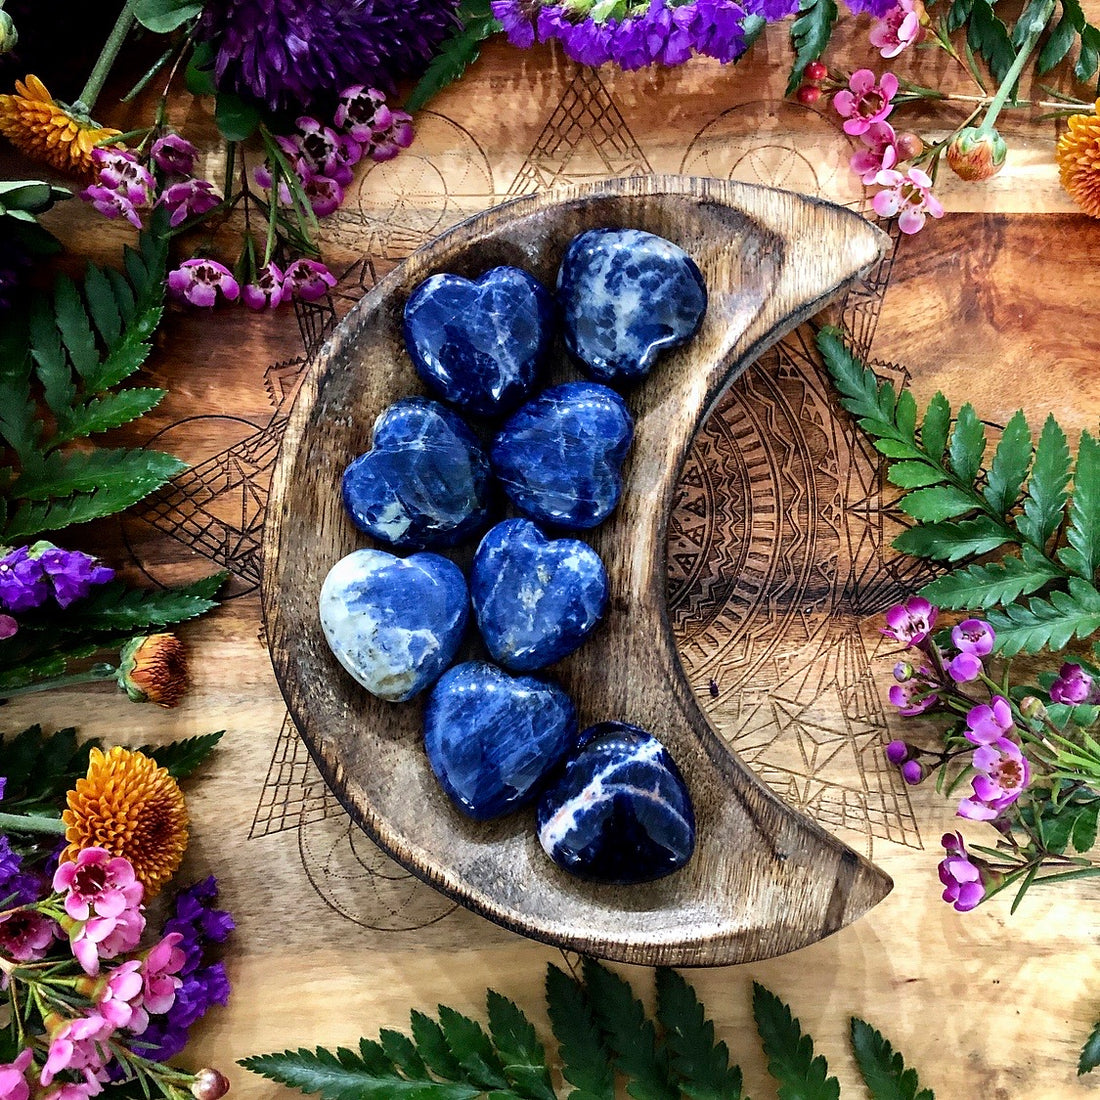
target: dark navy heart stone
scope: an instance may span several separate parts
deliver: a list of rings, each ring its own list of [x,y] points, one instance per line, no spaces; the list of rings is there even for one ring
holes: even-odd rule
[[[690,860],[695,845],[695,821],[690,797],[680,772],[662,744],[644,729],[613,720],[590,727],[579,738],[580,752],[568,762],[561,777],[543,795],[536,810],[539,841],[552,860],[562,868],[578,876],[605,883],[630,884],[652,881],[678,870]]]
[[[404,549],[452,545],[486,525],[489,511],[491,472],[487,459],[472,431],[458,415],[437,402],[409,397],[392,404],[379,417],[374,426],[371,450],[355,459],[343,474],[342,489],[344,504],[357,527],[385,543]]]
[[[558,293],[567,350],[588,374],[599,381],[620,384],[645,377],[661,351],[684,343],[698,332],[707,306],[707,291],[701,271],[689,255],[675,244],[651,233],[633,229],[593,229],[574,238],[568,246],[558,274]]]
[[[429,695],[425,712],[425,747],[430,765],[445,792],[460,810],[478,820],[489,820],[522,806],[536,798],[546,775],[575,745],[577,725],[573,704],[563,690],[554,683],[532,677],[513,677],[494,665],[477,661],[457,665],[442,676]]]
[[[529,671],[549,665],[577,649],[603,616],[608,597],[608,580],[602,561],[592,547],[577,539],[549,539],[529,520],[511,519],[496,525],[485,535],[474,557],[470,578],[471,594],[481,636],[495,661],[514,671]]]
[[[549,389],[514,413],[497,436],[491,450],[492,467],[508,496],[518,509],[533,520],[570,529],[589,529],[601,523],[616,506],[623,486],[620,470],[633,437],[633,421],[622,398],[608,387],[588,382],[569,382]]]
[[[475,282],[450,274],[436,274],[419,285],[408,299],[404,312],[404,332],[407,349],[420,378],[438,395],[469,413],[495,417],[510,412],[527,397],[552,341],[554,306],[550,293],[534,277],[519,268],[505,266],[493,268]]]
[[[453,660],[467,624],[469,599],[465,579],[457,565],[437,554],[419,553],[402,560],[382,550],[360,549],[342,558],[330,570],[322,586],[319,603],[321,626],[333,654],[350,675],[373,695],[390,702],[405,702],[435,682]]]

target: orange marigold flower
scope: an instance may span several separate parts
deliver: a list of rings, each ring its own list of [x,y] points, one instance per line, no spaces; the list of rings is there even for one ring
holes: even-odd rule
[[[28,75],[24,81],[16,81],[16,93],[0,95],[0,133],[22,152],[33,158],[47,163],[62,173],[90,178],[95,171],[91,152],[99,143],[121,133],[116,129],[101,127],[53,100],[43,83],[35,75]]]
[[[1100,218],[1100,99],[1097,99],[1093,115],[1073,115],[1068,120],[1068,128],[1058,141],[1056,156],[1062,185],[1088,215]]]
[[[188,668],[184,644],[170,632],[131,639],[122,649],[118,678],[119,684],[133,702],[153,702],[165,707],[174,707],[180,703],[188,687]]]
[[[75,860],[81,849],[97,846],[128,860],[145,888],[145,899],[155,895],[179,868],[188,840],[188,816],[183,795],[175,778],[143,753],[113,746],[107,753],[92,748],[87,775],[67,795],[67,808],[62,815],[67,843],[60,862]]]

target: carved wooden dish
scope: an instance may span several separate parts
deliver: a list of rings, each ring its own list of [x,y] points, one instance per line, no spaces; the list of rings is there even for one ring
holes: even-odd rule
[[[264,545],[264,606],[274,667],[291,714],[327,782],[353,817],[388,853],[420,877],[488,918],[529,936],[591,955],[641,964],[714,965],[771,957],[818,940],[861,915],[890,892],[888,876],[785,804],[755,778],[710,728],[682,672],[665,612],[666,525],[679,475],[692,435],[721,392],[765,347],[817,311],[884,253],[886,237],[850,211],[796,194],[712,179],[641,177],[534,196],[492,209],[457,226],[411,256],[353,309],[319,356],[297,398],[275,475]],[[591,884],[562,873],[543,853],[535,836],[533,808],[489,824],[472,822],[454,809],[431,773],[421,742],[422,703],[390,704],[374,699],[345,674],[327,648],[318,620],[317,597],[326,572],[342,556],[370,542],[345,517],[339,483],[347,462],[369,448],[372,423],[382,410],[400,397],[424,392],[403,347],[402,308],[413,287],[441,270],[473,278],[502,263],[526,268],[552,288],[565,246],[579,231],[602,226],[635,227],[663,235],[691,253],[708,282],[709,306],[702,330],[690,344],[662,358],[645,382],[625,394],[637,427],[620,504],[607,522],[585,536],[606,562],[612,594],[606,620],[578,651],[552,669],[576,703],[581,726],[616,718],[648,728],[665,743],[686,778],[697,816],[697,849],[686,869],[652,884],[622,888]],[[561,354],[549,385],[578,375]],[[480,654],[474,639],[460,659]],[[471,547],[454,553],[466,565]]]

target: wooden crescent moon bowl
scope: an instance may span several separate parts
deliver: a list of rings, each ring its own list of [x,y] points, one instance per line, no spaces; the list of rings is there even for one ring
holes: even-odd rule
[[[264,545],[264,611],[275,672],[294,721],[326,780],[352,816],[384,850],[415,874],[484,916],[526,935],[597,957],[650,965],[719,965],[772,957],[816,941],[855,919],[885,897],[893,883],[882,871],[782,802],[749,771],[710,728],[681,669],[666,612],[666,527],[682,465],[695,431],[724,389],[770,344],[825,305],[885,253],[887,237],[851,211],[799,195],[716,179],[641,176],[523,198],[470,218],[419,250],[378,284],[345,318],[312,367],[296,401],[275,474]],[[434,272],[453,272],[473,279],[497,265],[522,266],[552,288],[565,246],[578,232],[604,226],[641,228],[670,239],[691,254],[706,278],[710,301],[702,329],[690,343],[660,359],[647,379],[624,395],[637,424],[621,501],[609,520],[585,536],[605,561],[612,595],[605,620],[578,651],[551,669],[575,702],[581,727],[614,718],[645,727],[663,741],[685,776],[697,817],[697,849],[685,869],[654,883],[628,887],[593,884],[561,872],[539,847],[531,808],[490,823],[472,822],[451,805],[428,766],[422,742],[422,703],[388,704],[369,695],[342,670],[326,646],[316,606],[324,577],[336,560],[371,541],[354,528],[341,505],[340,480],[348,461],[369,449],[372,424],[383,409],[401,397],[424,392],[403,345],[402,311],[410,290]],[[579,376],[560,349],[549,385]],[[483,655],[476,639],[467,642],[459,659]],[[472,546],[451,555],[468,565]]]

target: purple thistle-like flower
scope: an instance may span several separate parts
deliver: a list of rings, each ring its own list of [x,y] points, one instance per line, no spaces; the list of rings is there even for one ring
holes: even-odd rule
[[[199,39],[210,43],[215,51],[214,70],[218,88],[233,90],[276,111],[289,105],[307,111],[331,98],[340,89],[357,83],[390,91],[402,77],[418,75],[456,24],[457,0],[211,0],[205,5],[198,32]]]
[[[217,207],[222,199],[211,182],[203,179],[189,179],[174,184],[165,189],[157,200],[157,204],[170,212],[170,225],[175,228],[189,218],[202,215]]]
[[[179,268],[168,273],[167,282],[170,291],[178,299],[183,299],[194,305],[204,308],[214,307],[219,289],[227,300],[235,300],[240,292],[239,285],[225,266],[213,260],[196,258],[183,262]]]
[[[161,170],[171,175],[190,176],[193,172],[198,151],[194,145],[176,133],[167,133],[155,141],[151,150],[151,157]]]
[[[27,611],[42,606],[50,597],[51,589],[40,560],[30,557],[30,548],[24,545],[0,558],[0,603],[6,611],[17,613]]]

